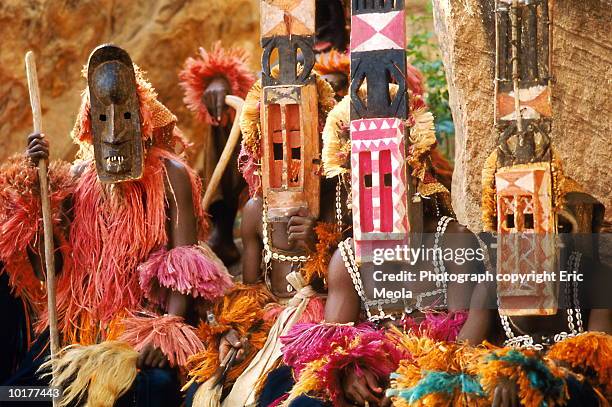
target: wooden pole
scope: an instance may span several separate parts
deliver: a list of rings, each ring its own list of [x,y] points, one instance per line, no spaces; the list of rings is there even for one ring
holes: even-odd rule
[[[514,99],[517,129],[520,134],[523,130],[523,123],[520,105],[520,83],[519,60],[520,57],[519,52],[519,32],[518,21],[519,5],[518,0],[513,0],[511,11],[512,43],[512,74],[514,93]],[[523,142],[523,137],[520,137],[520,141]]]
[[[44,245],[48,309],[51,361],[58,352],[59,340],[57,327],[56,300],[55,261],[54,249],[53,228],[49,195],[49,190],[47,172],[47,160],[40,159],[38,163],[38,172],[42,212],[44,233]],[[33,120],[34,133],[40,133],[42,130],[42,119],[40,97],[35,59],[33,52],[29,50],[25,57],[25,62]],[[56,405],[55,398],[52,404]]]
[[[240,117],[244,100],[239,97],[231,95],[227,95],[225,99],[226,104],[235,109],[235,118],[229,136],[218,163],[214,170],[205,192],[202,204],[205,211],[207,210],[217,189],[237,143],[240,138]]]

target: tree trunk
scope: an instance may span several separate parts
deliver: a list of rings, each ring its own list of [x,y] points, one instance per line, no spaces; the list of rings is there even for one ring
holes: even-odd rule
[[[609,1],[587,0],[555,0],[553,10],[553,71],[554,81],[552,93],[554,118],[552,136],[553,147],[561,156],[565,175],[574,179],[589,193],[602,202],[608,209],[612,208],[612,119],[612,42],[610,34],[610,22],[612,18],[612,8]],[[494,0],[433,0],[434,22],[441,48],[449,86],[450,102],[456,129],[455,172],[453,178],[453,204],[459,220],[476,231],[481,230],[480,211],[481,182],[480,175],[485,159],[494,150],[496,135],[493,128],[494,32]],[[608,210],[606,220],[612,220],[612,210]]]

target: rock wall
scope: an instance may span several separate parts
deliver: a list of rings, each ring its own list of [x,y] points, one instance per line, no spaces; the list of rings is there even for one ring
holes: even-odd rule
[[[553,18],[553,70],[555,81],[553,92],[554,125],[553,130],[553,145],[562,157],[565,173],[576,180],[607,207],[607,221],[612,220],[612,119],[612,38],[609,34],[612,11],[609,0],[555,0]],[[480,230],[480,177],[483,163],[495,146],[495,135],[493,131],[494,25],[493,12],[494,0],[434,0],[434,22],[442,52],[449,85],[450,99],[456,130],[455,172],[453,178],[453,203],[459,219],[475,230]]]
[[[201,144],[204,128],[195,122],[182,103],[182,92],[178,85],[177,75],[185,59],[195,54],[199,46],[209,47],[215,40],[221,40],[224,45],[236,44],[244,47],[252,56],[252,68],[256,69],[259,64],[259,0],[138,0],[128,1],[104,0],[1,0],[0,7],[0,160],[25,148],[25,136],[31,131],[32,126],[24,63],[25,51],[32,50],[36,53],[43,111],[43,128],[51,141],[53,157],[72,159],[75,151],[69,136],[80,102],[80,94],[86,83],[81,76],[81,70],[93,48],[101,43],[112,42],[127,49],[134,61],[144,69],[159,93],[159,97],[179,118],[179,125],[189,138]]]
[[[204,127],[195,122],[182,103],[182,93],[178,86],[177,74],[185,58],[195,54],[199,46],[209,47],[216,40],[245,47],[252,56],[251,65],[254,70],[259,66],[259,0],[137,0],[131,1],[101,0],[2,0],[0,8],[0,160],[24,149],[25,137],[31,130],[31,118],[23,58],[28,49],[36,51],[43,108],[43,127],[52,142],[52,156],[71,159],[75,151],[69,136],[85,84],[80,72],[91,50],[103,42],[113,42],[127,49],[138,64],[147,71],[163,102],[179,117],[179,126],[198,147],[203,140]],[[609,23],[612,19],[612,9],[610,0],[556,0],[554,14],[554,65],[556,81],[553,93],[555,119],[553,141],[563,160],[567,174],[581,183],[609,208],[607,219],[612,220],[612,151],[610,147],[612,120],[612,41],[609,35]],[[476,230],[480,229],[480,173],[484,160],[494,147],[493,120],[493,0],[433,0],[435,25],[446,68],[456,131],[455,174],[453,182],[453,200],[459,219]],[[425,0],[409,0],[406,5],[409,12],[423,13]]]

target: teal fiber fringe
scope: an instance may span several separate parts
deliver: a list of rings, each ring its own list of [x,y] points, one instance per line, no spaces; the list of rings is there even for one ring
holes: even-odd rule
[[[450,395],[458,388],[464,393],[471,394],[481,397],[486,396],[476,376],[465,374],[455,374],[438,371],[430,371],[425,373],[424,377],[413,387],[408,389],[391,389],[387,390],[387,396],[397,396],[403,398],[411,404],[430,394],[439,393],[444,393]],[[398,374],[393,374],[391,378],[397,378]]]

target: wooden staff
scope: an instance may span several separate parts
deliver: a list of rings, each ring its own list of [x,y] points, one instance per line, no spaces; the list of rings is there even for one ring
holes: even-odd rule
[[[240,138],[240,116],[244,100],[239,97],[232,95],[226,95],[225,100],[226,104],[235,109],[235,118],[229,136],[218,163],[214,170],[205,192],[202,204],[205,211],[207,210],[211,203],[213,196],[217,189],[237,143]]]
[[[47,159],[42,159],[38,161],[38,172],[44,232],[44,245],[48,310],[50,343],[51,357],[52,361],[58,351],[59,343],[57,326],[55,264],[53,230],[49,193],[47,170]],[[35,59],[33,52],[29,50],[25,57],[25,61],[33,121],[34,132],[39,134],[42,130],[42,119],[40,97]]]

